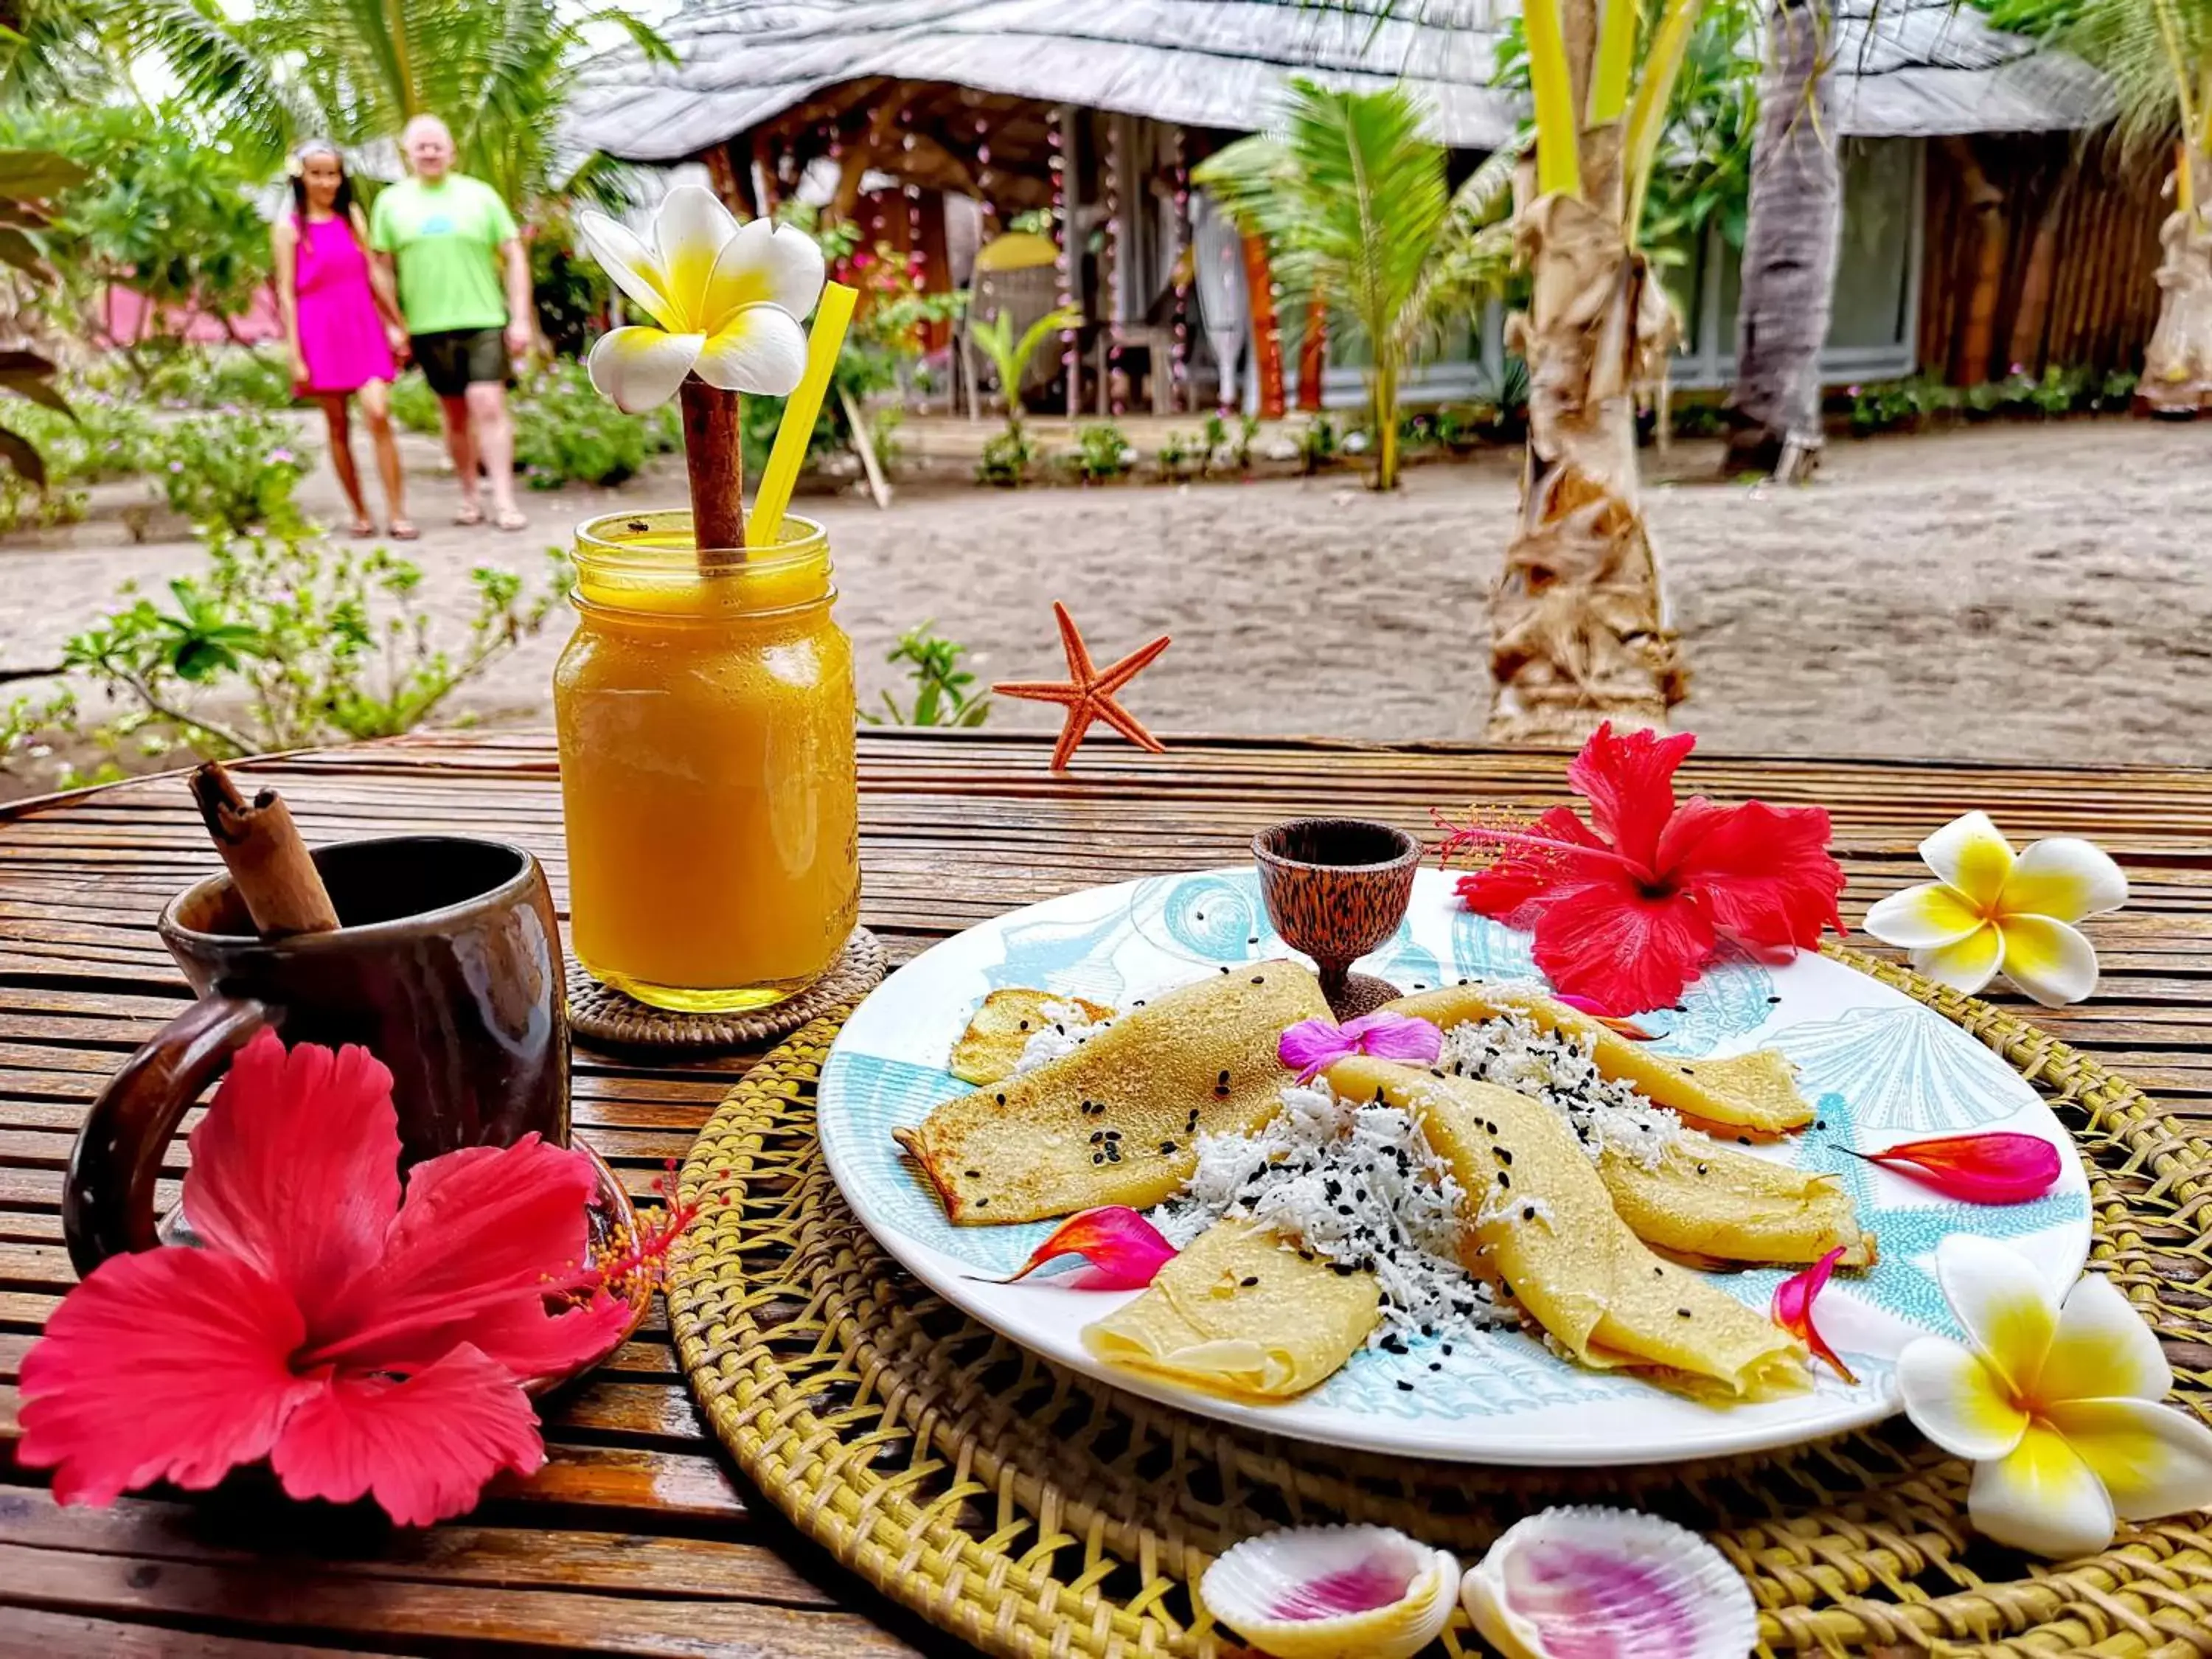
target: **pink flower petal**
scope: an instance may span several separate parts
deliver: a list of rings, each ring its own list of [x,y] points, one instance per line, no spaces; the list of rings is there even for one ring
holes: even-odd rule
[[[348,1503],[368,1494],[400,1525],[428,1525],[472,1508],[484,1486],[504,1468],[528,1475],[544,1464],[544,1450],[534,1409],[508,1370],[465,1343],[404,1382],[340,1373],[320,1388],[292,1414],[271,1454],[272,1466],[290,1496]]]
[[[1080,1211],[1055,1231],[1004,1284],[1021,1279],[1050,1260],[1070,1254],[1083,1255],[1097,1271],[1084,1282],[1082,1289],[1127,1290],[1148,1286],[1163,1266],[1178,1253],[1141,1213],[1126,1206],[1114,1206]]]
[[[551,1146],[531,1133],[508,1148],[470,1147],[427,1160],[410,1172],[404,1203],[385,1238],[379,1261],[348,1285],[313,1360],[365,1369],[413,1370],[431,1364],[458,1342],[476,1340],[476,1326],[492,1314],[505,1314],[497,1328],[504,1341],[519,1319],[544,1297],[591,1283],[586,1203],[597,1188],[597,1174],[586,1155]]]
[[[245,1262],[216,1251],[172,1247],[110,1258],[66,1296],[22,1362],[20,1459],[29,1467],[54,1467],[53,1489],[59,1502],[106,1505],[123,1492],[165,1479],[187,1489],[211,1487],[234,1466],[266,1455],[289,1413],[316,1387],[295,1376],[287,1362],[306,1333],[302,1316],[282,1287]]]
[[[1971,1202],[1992,1205],[2024,1202],[2045,1194],[2058,1180],[2063,1166],[2059,1150],[2041,1137],[2014,1132],[1993,1133],[1923,1139],[1856,1155],[1921,1181],[1951,1197]]]
[[[1443,1031],[1434,1024],[1420,1018],[1388,1011],[1382,1011],[1351,1020],[1342,1029],[1342,1036],[1351,1042],[1355,1051],[1375,1058],[1431,1066],[1442,1052]]]
[[[1805,1343],[1813,1354],[1830,1365],[1846,1383],[1856,1384],[1856,1377],[1826,1343],[1813,1323],[1814,1302],[1827,1284],[1838,1261],[1844,1253],[1844,1247],[1838,1247],[1810,1267],[1783,1281],[1776,1289],[1771,1314],[1775,1322]]]
[[[288,1291],[313,1329],[321,1329],[326,1311],[346,1281],[376,1260],[399,1202],[399,1143],[390,1073],[363,1048],[301,1043],[288,1051],[274,1032],[263,1032],[240,1050],[190,1142],[193,1161],[185,1180],[184,1206],[194,1230],[209,1247],[242,1260]]]
[[[1310,1082],[1322,1069],[1357,1050],[1342,1029],[1331,1020],[1318,1017],[1302,1021],[1284,1030],[1279,1041],[1279,1058],[1283,1065],[1297,1073],[1299,1084]]]

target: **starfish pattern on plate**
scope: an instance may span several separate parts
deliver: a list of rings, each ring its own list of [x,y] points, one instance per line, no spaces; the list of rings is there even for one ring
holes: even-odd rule
[[[1065,605],[1055,600],[1054,608],[1067,660],[1070,678],[1066,682],[1015,682],[994,684],[993,690],[999,695],[1063,704],[1067,712],[1049,764],[1054,772],[1064,771],[1093,722],[1103,720],[1131,742],[1156,754],[1165,749],[1117,700],[1115,694],[1170,646],[1170,637],[1164,635],[1102,670],[1096,668],[1079,631]]]

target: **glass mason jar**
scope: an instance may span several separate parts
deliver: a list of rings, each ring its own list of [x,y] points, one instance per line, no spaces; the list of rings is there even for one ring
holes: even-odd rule
[[[648,1005],[686,1012],[729,1012],[771,1006],[807,986],[834,963],[856,922],[859,895],[854,695],[849,640],[830,617],[835,597],[827,537],[818,525],[787,515],[780,543],[702,568],[686,511],[610,514],[580,526],[576,544],[578,626],[555,672],[555,699],[568,856],[572,949],[592,975]]]

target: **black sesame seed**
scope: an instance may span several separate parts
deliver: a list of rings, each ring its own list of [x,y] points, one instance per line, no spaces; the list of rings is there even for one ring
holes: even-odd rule
[[[1332,1261],[1329,1265],[1331,1271],[1340,1276],[1349,1276],[1358,1270],[1351,1264]]]
[[[996,1103],[1002,1106],[1006,1103],[1006,1095],[1003,1092],[999,1092],[995,1097]]]
[[[976,1199],[976,1208],[988,1207],[990,1200],[987,1196]]]
[[[1814,1125],[1816,1130],[1826,1130],[1827,1126],[1825,1119],[1816,1119]]]
[[[1770,994],[1765,1000],[1770,1006],[1780,1004],[1783,1000],[1779,994]]]
[[[1537,1212],[1536,1207],[1533,1203],[1523,1206],[1522,1215],[1524,1221],[1531,1221],[1535,1218]]]
[[[1736,1144],[1742,1146],[1748,1146],[1752,1144],[1752,1139],[1747,1135],[1738,1135],[1736,1139]]]
[[[1262,986],[1266,983],[1264,976],[1255,975],[1250,981],[1254,986]]]
[[[1103,1139],[1103,1131],[1094,1131],[1088,1139],[1091,1145],[1097,1146]]]
[[[1452,1355],[1454,1352],[1453,1346],[1448,1342],[1442,1346],[1441,1352],[1444,1356],[1449,1357]]]
[[[1664,1269],[1662,1266],[1655,1265],[1652,1270],[1654,1278],[1664,1278]]]
[[[975,1179],[981,1178],[980,1170],[971,1169],[963,1172],[968,1178]]]
[[[1257,945],[1260,941],[1260,935],[1249,936],[1247,941],[1248,945]]]
[[[1686,1320],[1692,1317],[1692,1310],[1686,1308],[1677,1308],[1677,1316]]]
[[[1508,1172],[1504,1170],[1499,1170],[1497,1173],[1497,1182],[1500,1188],[1510,1189],[1511,1183],[1510,1177]]]
[[[1340,1204],[1336,1206],[1338,1215],[1350,1218],[1354,1212],[1353,1206],[1347,1204]]]
[[[1217,1098],[1225,1098],[1230,1095],[1231,1091],[1228,1086],[1224,1085],[1217,1085],[1213,1091]]]
[[[1102,1152],[1096,1152],[1091,1155],[1094,1165],[1103,1164],[1106,1161],[1105,1155]]]
[[[1241,1286],[1246,1288],[1255,1286],[1261,1282],[1256,1275],[1249,1275],[1243,1278],[1240,1281]]]
[[[1443,1368],[1440,1361],[1433,1361],[1429,1364],[1428,1369],[1432,1372],[1440,1372]]]
[[[1226,965],[1223,965],[1220,969],[1220,972],[1225,975],[1231,972],[1230,967]]]
[[[1708,1172],[1708,1165],[1704,1163],[1700,1163],[1696,1165],[1696,1173],[1700,1176],[1705,1176]]]
[[[1414,1391],[1414,1384],[1408,1381],[1401,1379],[1396,1382],[1396,1387],[1401,1391],[1411,1393]]]
[[[1223,1069],[1218,1074],[1218,1083],[1224,1085],[1230,1083],[1231,1075],[1230,1070]]]
[[[1510,1166],[1514,1160],[1510,1150],[1499,1146],[1493,1148],[1496,1156],[1501,1163]]]
[[[1160,1143],[1160,1151],[1163,1155],[1172,1155],[1177,1149],[1176,1143],[1172,1140],[1166,1140]]]

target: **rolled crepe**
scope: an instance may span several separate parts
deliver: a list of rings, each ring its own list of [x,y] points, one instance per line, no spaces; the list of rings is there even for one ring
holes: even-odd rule
[[[1071,1012],[1086,1026],[1112,1018],[1115,1011],[1078,997],[1060,997],[1032,988],[1008,988],[989,992],[954,1048],[947,1070],[961,1080],[980,1086],[1013,1074],[1032,1037],[1048,1026],[1065,1024]]]
[[[1609,1146],[1601,1152],[1595,1167],[1617,1212],[1638,1239],[1677,1258],[1728,1264],[1808,1264],[1840,1247],[1839,1266],[1853,1268],[1870,1266],[1876,1255],[1876,1238],[1859,1228],[1852,1197],[1836,1178],[1780,1165],[1717,1144],[1694,1132],[1668,1148],[1652,1167]]]
[[[1461,1257],[1470,1272],[1490,1281],[1531,1316],[1559,1349],[1596,1369],[1632,1369],[1689,1393],[1729,1399],[1763,1399],[1808,1383],[1806,1349],[1771,1322],[1644,1246],[1622,1219],[1571,1130],[1545,1104],[1505,1088],[1355,1055],[1330,1066],[1327,1076],[1340,1097],[1382,1100],[1412,1113],[1468,1196]]]
[[[1291,1073],[1277,1056],[1279,1036],[1290,1024],[1329,1013],[1316,978],[1300,963],[1280,960],[1237,968],[1154,998],[1062,1058],[939,1105],[918,1127],[893,1133],[937,1189],[951,1222],[964,1225],[1029,1221],[1111,1204],[1145,1209],[1170,1197],[1194,1170],[1199,1135],[1250,1133],[1274,1115]]]
[[[1655,1102],[1673,1110],[1686,1122],[1729,1140],[1771,1140],[1813,1121],[1814,1108],[1797,1092],[1792,1065],[1779,1052],[1766,1048],[1726,1059],[1683,1062],[1656,1053],[1531,988],[1501,984],[1469,984],[1414,994],[1388,1005],[1389,1009],[1429,1020],[1441,1028],[1519,1012],[1542,1030],[1567,1032],[1586,1043],[1601,1075],[1629,1083]]]
[[[1145,1293],[1084,1329],[1081,1338],[1092,1354],[1110,1364],[1158,1375],[1231,1398],[1264,1402],[1294,1397],[1329,1377],[1362,1346],[1379,1320],[1380,1287],[1370,1273],[1341,1270],[1318,1258],[1301,1255],[1249,1223],[1223,1219],[1162,1268]]]

